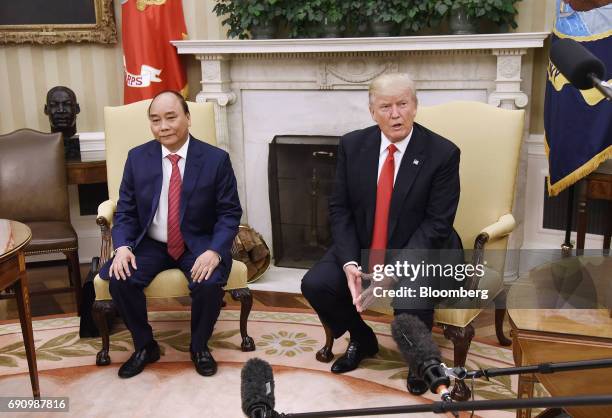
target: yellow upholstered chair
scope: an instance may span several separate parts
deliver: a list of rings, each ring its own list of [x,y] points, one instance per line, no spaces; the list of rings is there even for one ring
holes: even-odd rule
[[[101,256],[99,262],[100,267],[110,257],[112,250],[111,235],[110,233],[124,167],[128,152],[132,148],[152,139],[147,113],[150,99],[118,107],[104,107],[107,174],[109,200],[99,205],[97,222],[102,232],[102,241]],[[247,286],[247,269],[243,262],[234,260],[228,282],[224,289],[229,292],[234,300],[239,300],[241,304],[240,329],[242,340],[241,347],[243,351],[253,351],[255,347],[253,339],[247,334],[247,321],[252,305],[252,296]],[[109,289],[108,281],[101,279],[98,274],[94,280],[96,299],[93,305],[92,314],[102,337],[102,350],[97,354],[96,365],[110,365],[109,348],[109,330],[108,326],[115,311]],[[179,269],[171,269],[159,273],[145,290],[146,298],[163,298],[189,296],[188,281]],[[214,145],[216,141],[215,121],[213,104],[188,102],[192,123],[190,131],[195,137]]]
[[[524,110],[507,110],[476,102],[451,102],[445,104],[419,108],[416,117],[417,122],[454,142],[461,149],[460,175],[461,191],[459,204],[454,226],[461,238],[465,249],[473,251],[472,263],[485,259],[494,263],[487,264],[486,273],[482,279],[468,283],[468,287],[475,289],[487,289],[489,297],[481,306],[475,303],[458,306],[451,305],[435,310],[434,321],[442,327],[445,336],[454,343],[454,366],[464,366],[474,331],[472,321],[495,298],[498,306],[503,305],[503,270],[509,233],[514,229],[515,221],[511,213],[524,123]],[[496,309],[496,332],[501,345],[510,345],[511,341],[504,337],[502,327],[505,309]],[[330,361],[333,357],[331,351],[332,337],[326,328],[327,338],[326,345],[316,354],[319,361]],[[468,399],[470,392],[462,381],[457,381],[453,393],[455,399]],[[373,310],[391,313],[390,306],[373,306]]]

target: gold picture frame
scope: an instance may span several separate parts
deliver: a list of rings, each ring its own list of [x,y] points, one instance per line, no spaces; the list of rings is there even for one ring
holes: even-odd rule
[[[113,6],[113,0],[78,0],[93,2],[95,9],[95,23],[88,22],[73,24],[52,23],[38,24],[9,24],[5,22],[0,25],[0,44],[20,44],[24,43],[39,44],[56,44],[70,42],[88,42],[110,44],[117,42],[117,34]]]

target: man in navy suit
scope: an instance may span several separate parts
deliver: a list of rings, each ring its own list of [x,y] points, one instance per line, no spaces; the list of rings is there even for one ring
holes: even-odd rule
[[[417,99],[414,84],[408,74],[384,74],[372,82],[369,89],[369,110],[376,125],[346,134],[340,139],[334,188],[329,203],[333,245],[318,263],[309,270],[302,280],[302,292],[336,339],[348,331],[351,335],[346,353],[335,361],[331,369],[333,373],[343,373],[356,369],[363,358],[375,355],[379,349],[375,333],[363,320],[360,314],[363,310],[362,271],[372,271],[372,264],[383,264],[385,250],[432,250],[461,248],[461,241],[452,227],[459,200],[459,168],[460,150],[452,143],[413,121],[417,112]],[[406,313],[416,315],[431,329],[433,322],[433,308],[427,303],[420,306],[405,306],[395,310],[395,314]],[[422,394],[426,389],[424,382],[411,373],[408,379],[408,388],[412,394]],[[374,250],[367,256],[362,256],[362,250]],[[380,263],[371,262],[374,255],[379,257]]]
[[[198,373],[204,376],[216,374],[217,366],[207,345],[220,311],[224,292],[222,288],[226,283],[232,266],[231,246],[237,232],[242,212],[238,196],[235,177],[228,154],[222,150],[199,140],[189,135],[190,116],[187,104],[178,92],[166,91],[159,94],[152,100],[148,114],[154,139],[129,151],[125,167],[112,232],[114,255],[101,269],[100,276],[110,280],[110,293],[132,335],[135,351],[127,362],[118,371],[119,377],[128,378],[141,373],[146,364],[157,361],[161,355],[147,319],[146,300],[143,291],[159,272],[172,268],[180,268],[188,279],[192,299],[191,322],[191,357]]]

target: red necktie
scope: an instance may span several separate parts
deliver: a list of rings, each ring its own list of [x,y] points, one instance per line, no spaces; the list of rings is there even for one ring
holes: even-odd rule
[[[180,199],[182,186],[182,182],[178,162],[181,157],[175,154],[171,154],[167,156],[172,165],[168,194],[168,207],[167,230],[167,250],[170,256],[176,260],[183,254],[185,248],[183,238],[180,229]]]
[[[384,264],[385,254],[385,249],[387,248],[389,211],[393,189],[395,169],[394,153],[398,150],[394,144],[390,144],[387,148],[388,154],[383,165],[378,182],[377,189],[375,217],[369,261],[369,268],[372,272],[376,264]]]

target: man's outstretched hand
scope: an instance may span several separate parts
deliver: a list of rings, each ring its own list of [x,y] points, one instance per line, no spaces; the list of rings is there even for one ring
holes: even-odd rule
[[[368,274],[362,273],[362,280],[366,280],[371,282],[370,286],[363,291],[359,296],[356,305],[358,312],[362,312],[372,305],[376,298],[374,294],[374,289],[379,288],[384,290],[388,289],[392,289],[395,285],[397,281],[396,277],[390,276],[385,276],[379,280],[374,280],[374,276],[372,273]]]
[[[211,250],[207,250],[199,256],[196,260],[191,270],[191,275],[193,280],[199,283],[204,280],[208,280],[212,275],[215,269],[220,263],[220,258],[217,252]]]
[[[353,264],[348,264],[344,269],[345,274],[347,279],[347,283],[352,297],[353,303],[359,310],[357,303],[359,296],[362,292],[361,271],[357,266]]]

